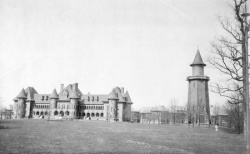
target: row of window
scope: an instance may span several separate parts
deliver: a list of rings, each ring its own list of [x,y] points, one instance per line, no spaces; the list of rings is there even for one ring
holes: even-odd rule
[[[87,116],[85,117],[102,117],[105,115],[102,113],[88,113],[82,112],[84,113],[77,113],[76,115],[74,111],[74,115],[83,117]],[[68,116],[69,115],[69,111],[64,112],[62,111],[58,112],[57,110],[56,112],[55,110],[54,115],[58,115],[58,114],[62,116],[66,116],[64,115]],[[35,112],[34,110],[33,115],[48,115],[48,112],[47,111],[43,112],[44,111],[38,112],[40,111]]]
[[[82,106],[78,106],[81,107],[78,109],[82,109],[93,110],[104,110],[104,106],[98,106],[90,105],[84,106],[86,105]]]
[[[45,108],[43,109],[49,109],[50,105],[35,105],[34,108],[43,108],[41,109]]]
[[[44,101],[42,100],[47,100],[45,101],[49,100],[49,96],[42,96],[41,100]]]
[[[92,102],[93,101],[95,100],[94,96],[92,96],[92,99],[91,96],[88,96],[88,99],[86,100],[90,101],[90,98]],[[98,97],[97,95],[96,100],[99,101],[99,96]]]
[[[104,110],[104,106],[97,106],[89,105],[85,106],[85,105],[83,106],[78,106],[77,110],[78,109],[82,109],[93,110]],[[58,104],[57,108],[60,109],[68,109],[70,108],[70,104]],[[34,108],[49,109],[50,105],[35,105]],[[73,108],[76,109],[76,105],[73,105]]]

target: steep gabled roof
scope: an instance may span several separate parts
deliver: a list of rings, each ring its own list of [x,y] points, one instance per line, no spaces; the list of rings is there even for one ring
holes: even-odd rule
[[[68,100],[70,98],[65,98],[63,93],[67,93],[68,96],[71,96],[74,90],[73,85],[75,84],[71,85],[73,84],[69,84],[67,87],[62,90],[59,94],[59,99],[61,99],[66,100],[64,99]],[[82,96],[83,95],[81,91],[80,91],[78,87],[75,89],[78,97],[78,95]]]
[[[18,96],[17,97],[17,98],[22,99],[27,99],[24,89],[22,89]]]
[[[193,62],[190,66],[199,65],[206,66],[206,65],[203,61],[199,51],[198,49],[197,52],[195,56],[195,58]]]
[[[108,100],[113,99],[114,100],[118,100],[119,99],[115,90],[114,88],[108,96]]]
[[[125,101],[122,96],[121,91],[121,90],[118,86],[117,88],[116,86],[115,91],[120,102],[121,102]]]
[[[76,89],[74,89],[69,98],[72,99],[78,99],[79,97],[77,94]]]
[[[50,97],[50,99],[58,99],[58,95],[56,89],[54,89]]]

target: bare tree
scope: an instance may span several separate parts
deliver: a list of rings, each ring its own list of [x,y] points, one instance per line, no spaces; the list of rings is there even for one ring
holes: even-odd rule
[[[176,115],[177,103],[178,103],[176,99],[171,99],[170,102],[170,106],[172,117],[174,124],[176,123]]]
[[[227,78],[223,84],[215,83],[212,85],[213,89],[212,90],[217,93],[232,100],[236,100],[231,94],[235,92],[242,92],[243,85],[242,87],[243,78],[242,69],[243,63],[242,59],[245,48],[244,40],[246,33],[244,26],[244,19],[240,16],[244,11],[244,5],[247,0],[231,0],[234,2],[231,6],[234,11],[235,18],[230,20],[229,18],[224,17],[218,17],[219,22],[223,30],[226,32],[225,35],[219,37],[211,43],[211,54],[208,60],[210,64],[216,68],[221,72],[227,76]]]
[[[226,17],[218,17],[219,22],[222,28],[225,32],[225,34],[215,39],[211,44],[211,54],[208,60],[210,64],[221,72],[226,75],[225,82],[215,83],[211,84],[211,90],[214,92],[219,94],[224,97],[228,98],[228,103],[236,106],[242,103],[244,111],[244,117],[246,117],[246,104],[244,100],[243,89],[243,83],[245,83],[243,76],[244,76],[245,71],[243,71],[243,66],[247,65],[244,57],[246,57],[245,53],[247,44],[244,42],[249,38],[248,33],[248,29],[245,28],[244,25],[246,23],[245,18],[240,15],[246,12],[246,2],[249,0],[231,0],[230,5],[232,9],[234,18],[230,19]]]
[[[240,134],[242,131],[243,133],[243,123],[244,125],[243,116],[243,107],[242,103],[236,103],[237,105],[230,103],[226,103],[224,107],[226,112],[228,115],[227,120],[226,118],[228,125],[229,123],[229,127],[233,128],[234,130]]]

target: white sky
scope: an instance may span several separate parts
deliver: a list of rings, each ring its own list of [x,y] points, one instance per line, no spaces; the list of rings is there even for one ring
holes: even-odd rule
[[[0,67],[1,95],[4,106],[13,103],[12,99],[24,88],[32,86],[40,93],[51,93],[55,87],[59,91],[61,82],[66,85],[77,82],[82,93],[109,94],[114,86],[125,87],[129,92],[135,108],[139,108],[143,106],[168,105],[174,97],[181,105],[187,103],[188,83],[186,79],[192,72],[190,65],[193,61],[198,47],[205,62],[210,50],[210,43],[221,30],[217,21],[217,15],[230,15],[230,8],[226,0],[101,0],[28,0],[0,0]],[[211,78],[211,82],[217,82],[220,76],[216,70],[207,66],[204,73]],[[223,100],[210,92],[210,105]]]

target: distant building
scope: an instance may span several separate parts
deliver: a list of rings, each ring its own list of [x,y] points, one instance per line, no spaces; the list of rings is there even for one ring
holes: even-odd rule
[[[136,111],[131,111],[131,122],[134,123],[140,123],[140,112]]]
[[[199,51],[197,51],[195,58],[193,62],[190,66],[192,67],[192,76],[190,76],[186,79],[189,83],[188,96],[188,104],[187,108],[188,114],[188,121],[192,123],[209,123],[210,121],[210,115],[209,100],[209,96],[208,85],[209,77],[205,76],[204,75],[204,68],[206,65],[203,61]]]
[[[4,109],[0,111],[0,115],[1,117],[0,118],[3,119],[12,119],[13,117],[13,110],[11,109]]]
[[[173,111],[170,109],[166,108],[163,106],[158,106],[156,107],[148,108],[143,112],[140,113],[140,123],[151,124],[164,124],[173,123],[171,124],[180,123],[186,123],[187,121],[187,111],[185,107],[177,106],[176,107],[174,111]],[[147,111],[148,110],[150,111]]]
[[[50,94],[39,94],[33,87],[29,87],[24,90],[23,88],[20,93],[14,99],[14,118],[18,119],[25,118],[48,118],[52,119],[60,117],[66,119],[94,119],[99,120],[122,121],[131,121],[131,105],[133,104],[129,95],[128,91],[124,92],[124,88],[115,87],[109,94],[100,95],[96,94],[83,94],[78,87],[78,83],[74,84],[69,84],[65,89],[63,84],[61,84],[61,89],[58,95],[56,89]]]

